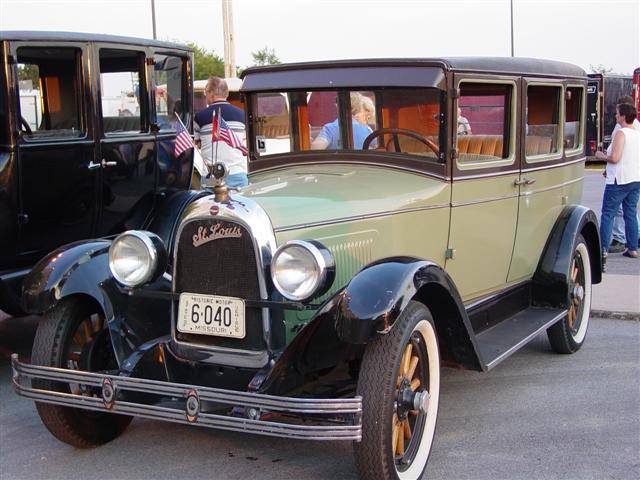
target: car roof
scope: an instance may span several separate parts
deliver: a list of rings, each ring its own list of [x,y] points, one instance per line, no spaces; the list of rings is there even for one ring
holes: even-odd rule
[[[143,46],[159,47],[192,51],[188,46],[176,43],[142,38],[90,33],[57,31],[0,31],[0,41],[12,40],[13,41],[59,41],[82,42],[94,42],[117,43],[130,45]]]
[[[481,57],[442,57],[434,58],[364,59],[291,63],[247,68],[242,74],[243,78],[249,74],[295,70],[358,67],[441,67],[448,71],[493,73],[500,74],[519,74],[570,77],[586,77],[586,73],[582,68],[569,63],[552,60],[518,57]]]

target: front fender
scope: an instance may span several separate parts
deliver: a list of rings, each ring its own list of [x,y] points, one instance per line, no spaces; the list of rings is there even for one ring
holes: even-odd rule
[[[569,272],[577,236],[581,233],[586,240],[590,256],[592,283],[596,284],[601,282],[602,276],[602,258],[597,217],[593,211],[581,205],[571,205],[564,208],[557,220],[548,239],[533,278],[533,299],[535,304],[543,306],[567,307],[568,295],[567,291]]]

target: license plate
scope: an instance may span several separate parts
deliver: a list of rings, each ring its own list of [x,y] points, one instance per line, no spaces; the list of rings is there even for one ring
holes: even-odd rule
[[[228,337],[241,339],[245,337],[245,305],[243,300],[238,298],[200,294],[182,293],[179,300],[177,331],[184,333]]]

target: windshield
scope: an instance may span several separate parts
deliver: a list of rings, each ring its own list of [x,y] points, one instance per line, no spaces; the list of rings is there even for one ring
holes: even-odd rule
[[[409,89],[382,88],[362,90],[326,90],[256,93],[251,96],[252,114],[250,118],[250,130],[253,137],[254,158],[294,152],[355,150],[373,152],[389,152],[420,156],[427,160],[438,161],[440,144],[442,92],[432,88],[415,88]]]

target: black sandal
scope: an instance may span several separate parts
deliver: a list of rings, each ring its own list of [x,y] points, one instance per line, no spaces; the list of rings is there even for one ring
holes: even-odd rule
[[[631,252],[628,248],[622,255],[626,257],[636,259],[638,258],[638,254],[637,251],[632,251],[635,253],[633,254],[629,252]]]

